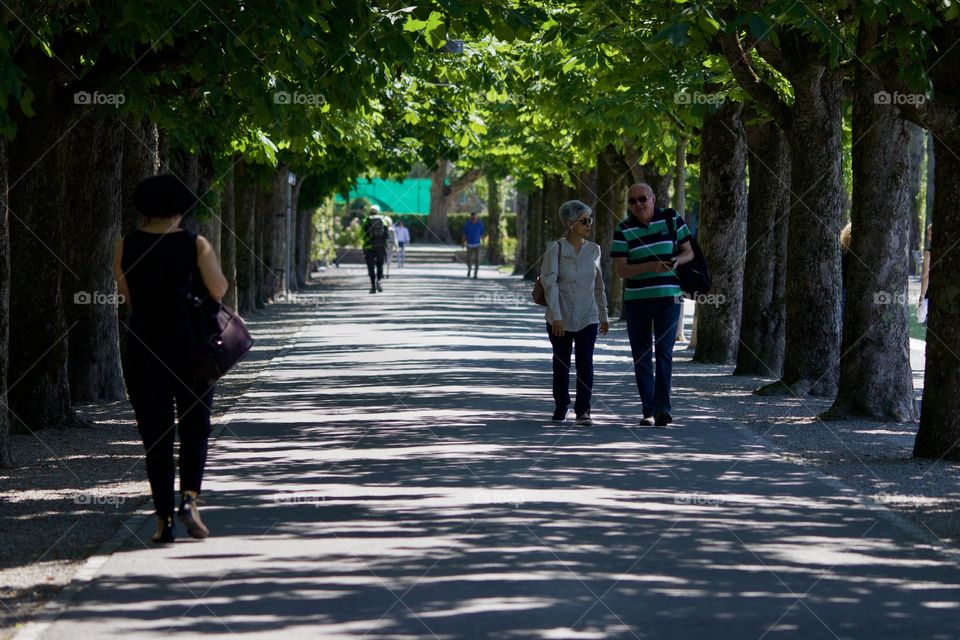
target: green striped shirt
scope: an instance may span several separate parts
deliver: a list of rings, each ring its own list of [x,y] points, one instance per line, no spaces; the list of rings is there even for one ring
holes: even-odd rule
[[[644,224],[631,214],[617,225],[613,236],[611,256],[627,258],[627,264],[639,264],[656,261],[668,262],[676,254],[673,240],[667,222],[669,216],[673,216],[678,246],[690,241],[691,233],[680,215],[673,209],[662,209],[656,208],[649,224]],[[674,270],[664,273],[644,273],[624,279],[624,297],[625,301],[640,300],[674,299],[682,294],[679,281]]]

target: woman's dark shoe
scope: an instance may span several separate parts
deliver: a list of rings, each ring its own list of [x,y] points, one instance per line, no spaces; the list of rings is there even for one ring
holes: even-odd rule
[[[553,421],[558,422],[565,420],[567,413],[568,409],[565,407],[557,407],[554,412],[552,418]]]
[[[666,412],[662,412],[657,414],[655,420],[655,426],[666,426],[672,422],[672,416]]]
[[[196,496],[189,494],[182,495],[181,504],[178,511],[178,518],[186,528],[189,535],[194,538],[199,539],[203,539],[209,536],[209,530],[202,521],[199,514]]]
[[[157,529],[151,538],[154,543],[172,543],[175,539],[175,533],[173,517],[169,516],[164,517],[158,516],[157,519]]]

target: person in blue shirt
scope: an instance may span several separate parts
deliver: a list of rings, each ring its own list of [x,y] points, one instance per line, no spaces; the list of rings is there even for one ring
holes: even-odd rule
[[[471,274],[471,265],[473,265],[473,277],[475,280],[478,276],[480,250],[485,230],[483,223],[479,221],[476,213],[471,213],[470,220],[464,225],[463,236],[460,244],[465,244],[467,251],[467,262],[468,270],[467,277],[469,278]]]

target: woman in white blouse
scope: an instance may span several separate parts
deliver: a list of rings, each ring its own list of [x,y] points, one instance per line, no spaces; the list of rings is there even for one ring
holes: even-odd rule
[[[601,252],[599,245],[586,239],[592,230],[592,210],[584,202],[574,200],[564,203],[558,211],[566,232],[562,238],[548,247],[542,261],[541,280],[546,292],[547,308],[545,315],[547,330],[553,349],[553,395],[556,407],[553,416],[554,421],[564,421],[570,403],[569,378],[572,350],[575,354],[576,372],[576,400],[574,405],[576,424],[588,426],[593,424],[590,414],[593,379],[593,352],[598,333],[606,334],[608,330],[607,306],[600,264]]]

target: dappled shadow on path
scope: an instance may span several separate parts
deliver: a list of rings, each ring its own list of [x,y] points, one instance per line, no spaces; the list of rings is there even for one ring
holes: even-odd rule
[[[542,319],[523,304],[487,304],[477,293],[497,291],[519,295],[529,287],[504,280],[458,290],[452,282],[437,290],[412,280],[371,298],[337,290],[326,293],[319,318],[235,411],[229,434],[217,441],[208,476],[210,503],[203,515],[216,536],[144,552],[147,524],[46,637],[114,635],[220,635],[335,638],[570,638],[951,637],[958,614],[956,566],[857,498],[748,440],[678,375],[677,394],[686,411],[680,425],[670,429],[634,429],[639,410],[625,338],[620,327],[597,348],[596,427],[550,423],[549,350]]]

